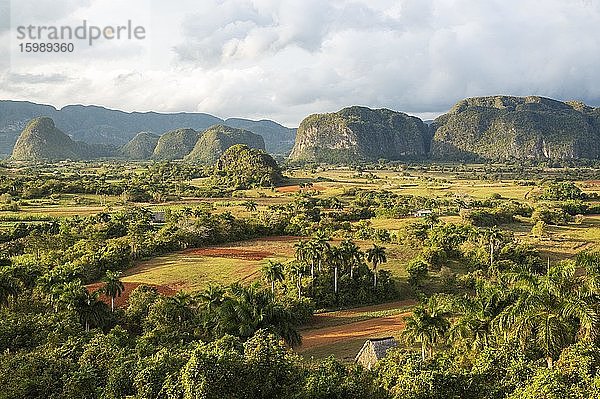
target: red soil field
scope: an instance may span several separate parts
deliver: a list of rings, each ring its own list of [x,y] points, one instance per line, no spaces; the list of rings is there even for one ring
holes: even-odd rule
[[[142,283],[134,282],[123,282],[125,289],[120,297],[115,297],[115,307],[125,307],[129,298],[130,293]],[[175,295],[177,291],[166,286],[161,285],[157,285],[145,284],[156,288],[159,293],[163,295],[171,296]],[[104,283],[99,282],[97,283],[90,284],[85,287],[90,291],[95,291],[99,289],[104,286]],[[103,294],[98,298],[110,306],[111,302],[111,298]]]
[[[316,328],[308,330],[302,332],[302,344],[298,349],[299,352],[313,348],[333,344],[342,341],[348,341],[359,338],[371,338],[380,337],[383,335],[391,335],[402,330],[405,325],[404,319],[412,313],[408,311],[393,315],[349,323],[335,326],[318,328],[319,325],[327,325],[329,319],[357,316],[361,314],[411,306],[417,303],[413,300],[405,300],[390,303],[386,303],[342,311],[317,314],[313,317],[313,324]]]
[[[377,318],[336,326],[307,331],[302,334],[302,344],[298,350],[300,352],[316,347],[333,344],[342,341],[346,341],[359,338],[370,338],[379,337],[382,335],[392,335],[392,333],[401,331],[405,325],[404,319],[412,313],[410,311],[399,314],[385,317]]]
[[[202,248],[198,249],[194,249],[186,250],[185,253],[190,253],[196,255],[214,257],[227,258],[245,260],[261,260],[268,257],[273,255],[273,253],[268,251],[246,250],[231,248]]]
[[[324,191],[325,189],[324,187],[316,185],[309,187],[301,189],[298,185],[291,185],[289,186],[284,186],[276,188],[277,193],[278,192],[285,193],[291,193],[298,192],[302,190],[313,191]]]

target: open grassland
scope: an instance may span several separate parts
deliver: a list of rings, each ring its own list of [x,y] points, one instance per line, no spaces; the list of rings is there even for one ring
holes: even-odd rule
[[[199,249],[192,249],[157,257],[140,263],[127,271],[122,281],[165,286],[176,290],[197,291],[205,288],[210,284],[229,284],[237,282],[251,282],[260,278],[260,267],[269,260],[286,260],[293,257],[293,243],[297,241],[295,237],[276,237],[257,240],[242,241],[223,246],[218,246]]]

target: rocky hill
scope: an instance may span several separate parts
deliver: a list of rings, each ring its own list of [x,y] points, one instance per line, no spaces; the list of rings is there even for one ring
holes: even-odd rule
[[[589,107],[579,102],[562,102],[546,98],[534,96],[525,97],[493,96],[466,99],[459,102],[446,114],[436,119],[432,126],[434,133],[431,148],[432,157],[439,159],[481,159],[498,160],[521,159],[561,159],[584,158],[595,159],[600,158],[600,110]]]
[[[136,136],[121,148],[118,152],[119,156],[127,159],[136,160],[142,160],[149,159],[153,154],[158,142],[160,136],[149,132],[139,132]]]
[[[222,125],[215,125],[203,132],[190,153],[184,158],[186,161],[197,162],[208,164],[214,164],[225,151],[232,146],[238,144],[244,144],[251,148],[255,148],[265,150],[265,144],[262,137],[247,130],[234,128]]]
[[[112,155],[112,149],[105,146],[98,145],[96,146],[73,140],[67,135],[56,127],[54,122],[51,118],[43,117],[39,117],[31,120],[20,133],[11,155],[11,160],[30,161],[55,160],[73,159],[73,160],[103,157]]]
[[[157,134],[187,126],[200,132],[215,124],[223,124],[245,129],[264,136],[267,148],[271,151],[286,154],[291,148],[293,144],[294,129],[290,129],[271,121],[256,121],[234,118],[227,121],[205,113],[168,113],[146,112],[125,112],[97,106],[71,105],[58,110],[52,106],[23,101],[0,100],[0,156],[10,154],[20,133],[31,119],[42,116],[50,117],[54,120],[57,128],[68,133],[75,140],[119,146],[126,145],[140,130]]]
[[[188,128],[183,128],[167,132],[160,136],[156,146],[152,155],[152,159],[157,160],[169,160],[182,159],[191,152],[199,138],[199,133],[192,129]]]
[[[289,158],[292,161],[343,162],[384,159],[392,160],[418,158],[422,158],[426,156],[429,149],[429,129],[420,119],[403,113],[384,109],[375,109],[355,106],[346,108],[334,113],[312,115],[304,119],[298,129],[294,146]]]

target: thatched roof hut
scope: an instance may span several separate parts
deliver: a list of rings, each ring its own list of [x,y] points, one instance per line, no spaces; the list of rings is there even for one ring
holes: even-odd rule
[[[379,360],[385,357],[388,350],[397,346],[397,343],[393,337],[385,337],[387,338],[370,339],[366,341],[356,356],[355,361],[370,370],[374,364]]]

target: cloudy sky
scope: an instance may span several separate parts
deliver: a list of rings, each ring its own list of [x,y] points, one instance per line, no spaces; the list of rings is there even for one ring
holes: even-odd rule
[[[600,107],[600,0],[179,0],[171,3],[163,0],[0,0],[0,99],[27,100],[61,106],[74,103],[95,104],[131,111],[204,111],[222,117],[269,118],[294,127],[309,113],[334,111],[352,104],[389,108],[428,118],[442,113],[463,97],[495,94],[540,95],[561,99],[577,99]],[[127,24],[127,20],[146,29],[145,40],[99,40],[90,47],[85,41],[74,40],[75,50],[72,54],[21,54],[17,26],[78,26],[83,22],[103,27]]]

